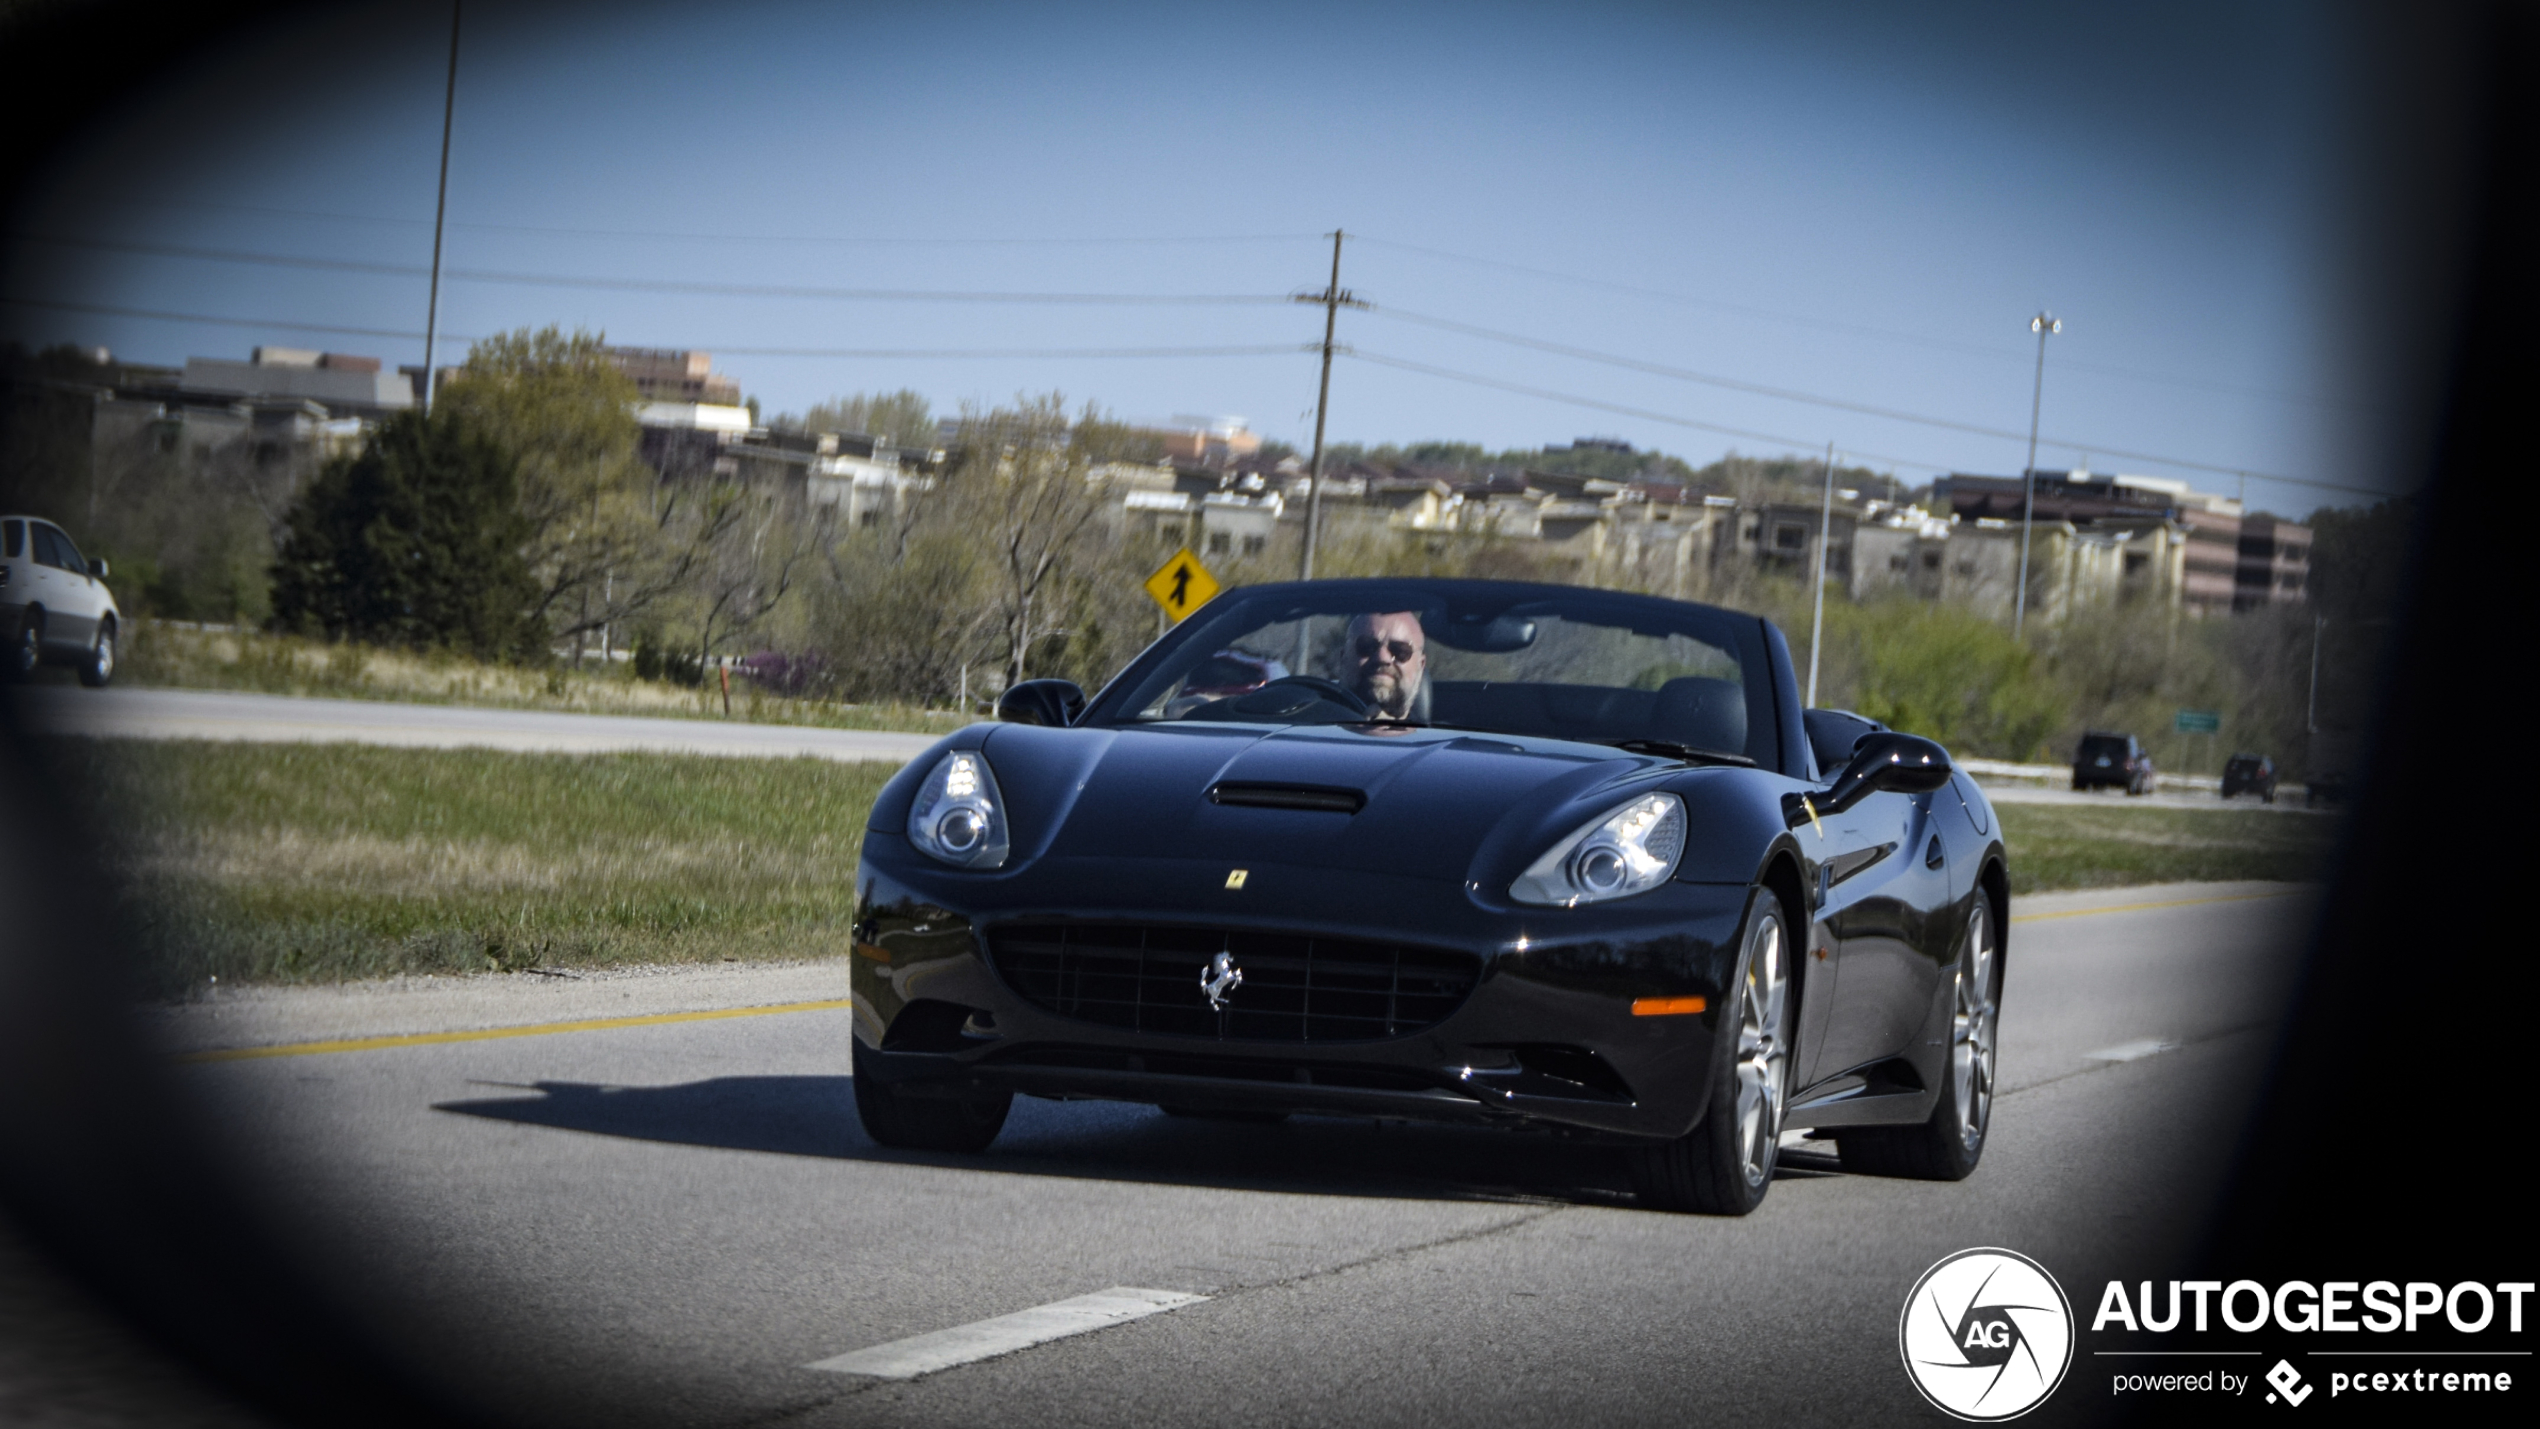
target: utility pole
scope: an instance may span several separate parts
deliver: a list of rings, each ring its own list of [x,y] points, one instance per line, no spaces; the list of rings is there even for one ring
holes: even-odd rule
[[[1803,704],[1811,708],[1816,705],[1822,634],[1828,549],[1830,542],[1831,508],[1834,493],[1835,447],[1831,440],[1827,449],[1820,537],[1816,551],[1814,606],[1807,692]]]
[[[1302,542],[1299,579],[1312,580],[1324,486],[1326,416],[1338,309],[1344,306],[1365,309],[1371,306],[1338,286],[1343,232],[1337,228],[1332,234],[1333,246],[1331,274],[1326,289],[1319,293],[1303,292],[1292,295],[1293,301],[1322,304],[1326,310],[1326,329],[1321,348],[1321,375],[1316,412],[1308,503]]]
[[[2027,459],[2023,473],[2024,500],[2018,582],[2015,597],[2014,638],[2019,639],[2023,630],[2034,500],[2034,474],[2040,410],[2042,405],[2042,378],[2047,335],[2061,332],[2061,322],[2042,310],[2032,321],[2032,331],[2038,334],[2039,342]]]
[[[428,416],[434,399],[436,380],[435,355],[438,294],[441,268],[448,168],[458,60],[462,0],[453,0],[453,21],[445,99],[444,131],[441,152],[424,355],[424,380],[423,407]]]

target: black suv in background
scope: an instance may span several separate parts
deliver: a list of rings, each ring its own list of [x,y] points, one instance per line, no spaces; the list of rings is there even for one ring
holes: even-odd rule
[[[2262,755],[2244,752],[2233,755],[2227,763],[2221,776],[2220,793],[2222,798],[2229,799],[2239,794],[2250,793],[2259,795],[2265,804],[2275,803],[2278,773],[2271,759]]]
[[[2152,760],[2135,737],[2123,733],[2092,731],[2084,733],[2073,763],[2072,788],[2078,791],[2118,785],[2130,796],[2148,794],[2154,790],[2156,775]]]

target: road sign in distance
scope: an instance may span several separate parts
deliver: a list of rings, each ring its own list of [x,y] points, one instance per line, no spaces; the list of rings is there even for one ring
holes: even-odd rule
[[[1179,550],[1143,582],[1143,588],[1176,622],[1220,592],[1222,586],[1189,549],[1185,547]]]
[[[2207,711],[2179,709],[2175,718],[2175,730],[2181,733],[2200,733],[2213,734],[2219,731],[2221,716],[2218,711]]]

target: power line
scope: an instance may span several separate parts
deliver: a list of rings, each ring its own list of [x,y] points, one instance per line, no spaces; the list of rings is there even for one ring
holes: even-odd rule
[[[1745,381],[1549,341],[1379,305],[1374,311],[1379,315],[1483,339],[1700,384],[1902,422],[2015,441],[2025,436],[2020,432]],[[2125,449],[2108,444],[2048,436],[2049,443],[2074,450],[2187,469],[2360,494],[2388,495],[2373,489]]]
[[[1978,435],[2017,438],[2018,433],[1755,383],[1587,349],[1387,307],[1375,309],[1382,316],[1497,342],[1726,389],[1890,419],[1957,430]]]
[[[699,345],[719,355],[791,358],[871,359],[1071,359],[1197,358],[1286,355],[1317,350],[1316,344],[1191,347],[907,349],[863,349],[730,346],[710,343]],[[8,305],[98,315],[250,328],[273,328],[421,341],[422,332],[257,318],[253,319],[14,297],[0,299]],[[483,338],[460,334],[443,334],[454,342],[476,342]]]
[[[85,314],[251,328],[264,328],[331,333],[421,341],[422,332],[261,318],[248,319],[52,300],[5,297],[0,302],[8,305]],[[474,341],[478,339],[449,333],[453,341]]]
[[[592,228],[459,221],[448,226],[476,231],[545,234],[574,237],[629,238],[681,241],[860,246],[1052,246],[1157,246],[1296,242],[1316,239],[1321,235],[1306,233],[1200,235],[939,237],[706,233],[657,230]],[[416,227],[429,224],[427,219],[329,212],[202,201],[152,200],[150,206],[258,214],[269,216]]]
[[[2026,361],[2022,353],[2005,348],[1859,324],[1845,323],[1604,279],[1599,279],[1425,246],[1372,237],[1362,240],[1382,247],[1637,296],[1657,298],[1690,306],[1819,330],[1904,343],[1986,357],[1998,361]],[[2224,392],[2294,403],[2335,408],[2353,405],[2309,395],[2067,359],[2061,366],[2134,380],[2189,389]]]
[[[545,287],[842,301],[924,301],[953,303],[1160,306],[1209,306],[1286,304],[1286,295],[1227,294],[1144,294],[829,288],[813,286],[737,284],[665,279],[622,279],[470,269],[444,269],[444,278],[474,282]],[[429,278],[428,267],[118,240],[18,234],[22,240],[132,254],[292,268]]]
[[[476,270],[444,270],[453,280],[543,287],[840,301],[900,301],[997,304],[1152,306],[1260,305],[1289,303],[1288,295],[1110,294],[842,288],[605,278]],[[2019,440],[2016,432],[1692,371],[1396,309],[1375,308],[1407,321],[1495,341],[1763,396],[1998,439]],[[429,269],[415,266],[117,240],[20,235],[34,241],[146,255],[410,277],[428,277]],[[2386,496],[2387,491],[2153,453],[2057,436],[2048,438],[2054,445],[2072,450],[2183,469],[2368,496]],[[922,350],[877,350],[872,355],[917,358]],[[804,351],[800,355],[862,355],[851,351]],[[1014,356],[1055,355],[1055,350],[1014,351]],[[1229,350],[1189,355],[1237,355]],[[1813,440],[1794,444],[1812,450]],[[1736,435],[1736,429],[1709,428]]]
[[[1374,364],[1513,393],[1694,429],[1769,443],[1796,451],[1814,451],[1821,442],[1724,425],[1444,368],[1342,346],[1340,353]],[[1845,454],[1854,457],[1938,472],[1954,471],[1951,465],[1846,449]]]

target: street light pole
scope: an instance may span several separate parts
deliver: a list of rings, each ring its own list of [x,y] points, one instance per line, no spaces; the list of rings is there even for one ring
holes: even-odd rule
[[[1831,507],[1834,491],[1835,447],[1831,440],[1827,448],[1820,536],[1816,551],[1814,605],[1807,690],[1804,705],[1813,708],[1816,704],[1821,650],[1828,546],[1830,542]]]
[[[423,408],[428,416],[435,396],[435,341],[437,334],[438,287],[440,282],[448,168],[458,60],[462,0],[453,0],[453,22],[445,100],[444,130],[441,151],[424,354]]]
[[[2042,378],[2047,336],[2061,331],[2061,322],[2042,310],[2032,321],[2032,331],[2038,334],[2038,349],[2027,460],[2023,472],[2024,503],[2018,578],[2015,596],[2014,638],[2019,639],[2023,631],[2034,502],[2034,475],[2040,411],[2042,406]]]
[[[2315,617],[2313,649],[2311,663],[2309,693],[2306,711],[2306,733],[2315,735],[2318,731],[2316,720],[2317,693],[2320,663],[2321,638],[2326,622],[2325,617]]]

